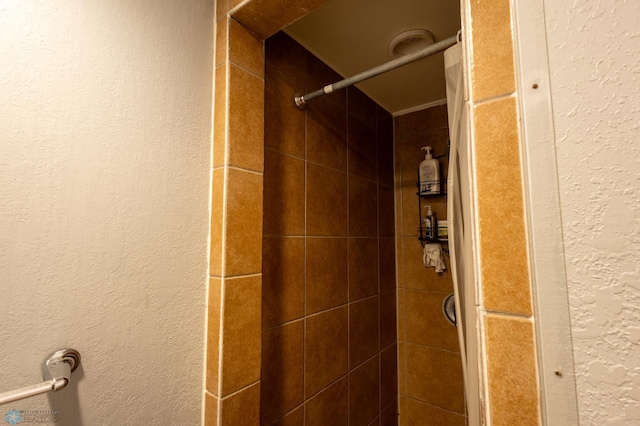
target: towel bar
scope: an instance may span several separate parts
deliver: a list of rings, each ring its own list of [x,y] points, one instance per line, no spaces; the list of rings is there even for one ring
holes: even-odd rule
[[[80,363],[81,358],[79,352],[73,349],[63,349],[50,354],[43,362],[42,367],[42,371],[44,382],[12,391],[6,392],[0,394],[0,405],[48,392],[62,389],[68,385],[71,374],[77,367]]]

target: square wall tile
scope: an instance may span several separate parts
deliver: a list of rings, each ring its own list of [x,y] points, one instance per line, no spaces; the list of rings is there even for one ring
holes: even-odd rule
[[[506,98],[486,103],[475,107],[474,125],[476,142],[478,209],[480,236],[480,255],[482,259],[481,277],[483,288],[483,300],[485,309],[527,315],[532,314],[528,260],[528,249],[526,237],[517,115],[515,98]],[[496,244],[496,235],[500,235],[500,243]],[[492,152],[486,152],[489,146]]]
[[[377,148],[375,143],[376,139],[376,131],[360,120],[349,114],[348,119],[348,139],[347,143],[348,149],[348,166],[350,175],[359,176],[372,181],[377,181]]]
[[[398,289],[397,292],[397,337],[398,341],[406,341],[405,332],[405,320],[406,320],[404,304],[404,295],[406,290],[402,289]]]
[[[226,78],[228,71],[228,64],[224,63],[216,67],[215,72],[214,120],[213,127],[214,132],[213,139],[213,159],[212,163],[214,168],[220,167],[226,165],[226,146],[227,148],[226,134],[228,123],[227,99],[228,99]]]
[[[407,404],[407,400],[406,396],[400,396],[399,399],[398,415],[399,425],[402,426],[407,426],[408,422]]]
[[[224,214],[223,216],[224,206],[225,172],[223,168],[213,170],[212,183],[211,218],[210,239],[211,237],[210,248],[210,275],[221,277],[222,275],[223,254],[222,245],[224,239],[223,230]]]
[[[234,11],[233,16],[240,22],[247,27],[261,39],[264,39],[274,34],[282,28],[313,10],[327,0],[307,0],[295,3],[295,7],[281,0],[264,0],[262,1],[250,1]],[[237,4],[239,0],[230,0]]]
[[[398,394],[398,376],[397,349],[397,345],[392,345],[380,353],[380,372],[381,405],[384,407],[397,400]]]
[[[261,311],[261,276],[251,276],[239,278],[228,278],[223,281],[224,286],[222,336],[222,377],[221,396],[224,397],[259,380],[260,376],[261,342],[261,329],[260,325]]]
[[[229,165],[235,166],[254,171],[262,172],[264,167],[264,80],[231,63],[229,67],[229,112],[227,138],[229,156],[228,161]],[[246,117],[252,117],[248,121]]]
[[[426,214],[426,209],[423,215],[422,209],[419,209],[423,200],[419,200],[417,193],[417,187],[413,186],[403,186],[401,189],[401,212],[402,226],[399,233],[399,236],[408,237],[418,237],[419,233],[420,220],[423,219]],[[432,202],[436,198],[429,198],[427,202]]]
[[[409,342],[447,350],[453,352],[459,352],[459,346],[456,327],[448,322],[442,312],[442,303],[447,294],[418,290],[406,290],[404,294],[405,300],[405,310],[406,340]]]
[[[444,274],[440,274],[436,273],[434,268],[425,268],[423,260],[423,249],[417,239],[413,238],[402,238],[403,250],[402,262],[403,284],[405,289],[419,289],[439,292],[447,294],[453,292],[453,286],[449,270]]]
[[[407,343],[406,350],[407,385],[407,396],[464,415],[464,393],[461,360],[459,354],[423,346]],[[426,376],[430,380],[424,380]]]
[[[379,323],[379,297],[375,296],[353,303],[349,304],[349,368],[352,369],[356,367],[379,351],[379,335],[378,331]]]
[[[397,186],[394,188],[395,208],[394,206],[395,226],[395,236],[402,236],[403,232],[403,186]],[[412,221],[416,219],[414,218]]]
[[[262,297],[262,328],[266,329],[304,316],[305,280],[305,243],[304,238],[296,237],[264,237],[263,242],[263,274]]]
[[[217,0],[215,1],[216,5],[216,20],[218,20],[226,15],[229,11],[229,1],[231,0]]]
[[[380,424],[383,426],[398,426],[398,398],[396,397],[393,401],[384,408],[380,416]]]
[[[406,343],[402,341],[398,341],[398,378],[399,394],[403,395],[407,395],[407,374],[406,351]]]
[[[220,278],[210,278],[209,283],[207,340],[206,373],[206,389],[214,395],[218,395],[219,373],[218,366],[219,368],[220,322],[220,308],[222,284]]]
[[[515,92],[514,57],[512,41],[510,4],[510,0],[494,0],[490,1],[472,0],[470,4],[471,22],[471,36],[473,41],[472,60],[472,79],[474,102],[482,100]]]
[[[378,183],[388,186],[393,186],[394,182],[394,148],[393,125],[393,117],[381,107],[377,106],[377,136],[378,158]]]
[[[221,400],[220,408],[220,426],[260,426],[260,381],[240,391]]]
[[[349,236],[356,237],[378,237],[378,185],[374,182],[353,176],[349,178],[348,186],[349,188]]]
[[[378,240],[374,238],[349,238],[349,300],[352,301],[377,294],[379,290],[378,281]]]
[[[306,111],[302,111],[297,108],[293,100],[295,94],[304,92],[305,88],[304,78],[300,80],[292,79],[269,62],[266,66],[265,91],[264,104],[265,102],[264,119],[265,130],[264,141],[265,146],[270,147],[278,151],[296,156],[301,158],[305,158],[305,123]]]
[[[229,18],[229,60],[236,65],[257,76],[264,79],[264,53],[263,42],[233,18]]]
[[[293,409],[304,402],[304,391],[303,387],[304,381],[304,320],[299,320],[262,332],[262,358],[261,379],[262,387],[260,405],[261,403],[261,420],[264,425],[280,418]]]
[[[348,301],[348,247],[347,238],[307,238],[306,243],[306,315],[342,305]]]
[[[275,67],[278,71],[287,76],[286,80],[291,81],[300,81],[305,85],[306,81],[307,50],[301,45],[283,31],[282,30],[265,40],[265,52],[266,62]],[[307,89],[304,85],[300,94]]]
[[[348,378],[345,376],[310,399],[305,404],[305,426],[347,425],[348,413]]]
[[[307,120],[306,125],[307,147],[307,156],[309,161],[346,172],[347,166],[347,121],[346,109],[343,104],[338,104],[326,96],[315,99],[305,107]]]
[[[263,175],[242,170],[228,168],[227,173],[226,209],[225,216],[226,227],[225,242],[225,276],[233,276],[260,273],[262,268],[262,234],[263,204],[262,195]]]
[[[319,89],[329,84],[334,83],[343,79],[343,77],[319,59],[309,52],[307,52],[307,92],[311,92]],[[335,104],[340,108],[344,107],[346,110],[347,102],[347,90],[339,90],[324,98],[329,100]]]
[[[444,128],[448,127],[447,105],[441,105],[434,107],[424,109],[395,117],[395,137],[402,137],[417,133]]]
[[[278,235],[301,236],[305,234],[305,164],[303,160],[270,150],[265,150],[264,198],[264,234],[269,235]]]
[[[316,393],[346,374],[348,370],[348,311],[346,306],[306,317],[305,350],[305,398],[308,399]]]
[[[306,210],[307,224],[306,233],[311,236],[347,236],[347,175],[322,166],[308,163],[307,168],[307,206]]]
[[[394,343],[397,339],[396,332],[396,325],[397,321],[396,316],[396,291],[393,290],[388,292],[380,294],[380,348],[383,349]]]
[[[533,323],[528,319],[487,314],[484,321],[485,325],[486,350],[489,396],[489,404],[491,411],[492,424],[497,426],[518,424],[523,426],[540,424],[538,415],[539,409],[536,358],[534,344]]]
[[[395,237],[395,223],[394,206],[395,208],[394,192],[394,188],[378,185],[378,201],[379,223],[379,236],[391,238]]]
[[[424,403],[414,399],[406,398],[407,408],[407,424],[410,426],[441,426],[445,425],[450,426],[466,426],[465,416],[428,404]]]
[[[224,17],[216,23],[216,35],[215,46],[216,50],[215,57],[215,67],[227,60],[228,46],[228,31],[229,19],[232,18]]]
[[[381,238],[378,240],[379,246],[379,258],[378,262],[379,270],[380,292],[385,292],[395,290],[396,286],[396,256],[395,249],[396,239]]]
[[[211,394],[205,391],[205,415],[204,424],[207,426],[218,426],[218,406],[219,402],[218,398]]]
[[[274,426],[304,426],[305,419],[304,416],[304,406],[301,406],[289,413],[285,416],[270,425]]]
[[[376,418],[380,411],[379,374],[379,356],[376,356],[349,373],[349,424],[356,426],[367,426]]]
[[[402,156],[402,138],[398,137],[394,137],[394,187],[402,187],[402,164],[401,160]]]
[[[395,238],[395,244],[396,258],[395,263],[397,288],[404,288],[405,286],[404,282],[403,261],[403,238]]]
[[[351,86],[347,88],[348,112],[356,118],[360,120],[368,126],[372,128],[376,128],[376,114],[377,104],[363,92],[355,86]]]

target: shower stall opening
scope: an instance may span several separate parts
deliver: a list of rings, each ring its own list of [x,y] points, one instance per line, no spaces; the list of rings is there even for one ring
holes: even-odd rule
[[[475,363],[475,334],[465,331],[473,314],[473,285],[454,290],[454,279],[463,283],[473,281],[471,249],[465,242],[464,230],[470,230],[467,189],[468,147],[461,141],[466,131],[457,124],[465,120],[460,45],[447,50],[447,99],[429,107],[393,116],[354,85],[332,93],[341,76],[285,32],[279,32],[265,41],[265,139],[261,404],[261,425],[290,421],[300,424],[415,424],[454,425],[477,424],[477,369],[468,372],[468,366]],[[440,219],[449,219],[451,257],[445,256],[447,270],[443,275],[424,267],[417,231],[416,192],[417,167],[423,157],[420,148],[429,144],[441,161],[443,186],[448,179],[448,194],[421,201],[421,210],[428,202]],[[442,300],[455,291],[457,306],[472,306],[458,311],[459,328],[448,323],[442,312]],[[300,111],[292,98],[319,89],[329,96],[317,96]],[[465,379],[473,384],[466,387],[474,403],[465,402]]]

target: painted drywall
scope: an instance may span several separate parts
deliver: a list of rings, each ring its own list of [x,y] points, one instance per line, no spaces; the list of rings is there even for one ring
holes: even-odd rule
[[[640,2],[611,0],[597,1],[580,0],[572,3],[545,0],[545,7],[561,204],[580,424],[589,425],[640,425],[640,269],[640,66],[640,34],[637,25],[640,15]]]
[[[129,424],[199,424],[201,419],[205,296],[207,269],[208,202],[210,163],[212,44],[212,2],[204,0],[38,1],[0,0],[0,293],[2,301],[0,312],[0,392],[42,381],[40,366],[47,353],[67,346],[77,349],[84,359],[66,390],[0,406],[2,419],[9,410],[56,410],[63,425]]]

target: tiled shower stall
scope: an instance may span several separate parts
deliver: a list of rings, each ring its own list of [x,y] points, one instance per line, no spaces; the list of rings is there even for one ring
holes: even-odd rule
[[[464,414],[458,389],[439,401],[410,375],[437,355],[453,369],[454,350],[449,333],[441,342],[425,344],[420,328],[410,329],[415,303],[433,303],[451,287],[443,277],[408,280],[421,267],[419,244],[411,234],[412,221],[405,180],[387,176],[387,136],[392,140],[390,117],[355,89],[313,102],[305,113],[297,112],[292,102],[269,99],[270,76],[276,86],[300,90],[304,74],[305,88],[314,89],[336,77],[319,63],[301,73],[296,62],[280,62],[268,53],[265,67],[264,41],[290,23],[319,6],[324,0],[285,4],[275,0],[253,1],[221,0],[216,3],[216,30],[213,170],[205,423],[249,425],[272,419],[281,424],[314,424],[327,407],[351,417],[353,424],[395,422],[396,361],[399,365],[400,412],[429,413],[443,409],[458,423]],[[477,156],[475,168],[480,263],[482,364],[489,380],[482,384],[485,405],[494,425],[538,424],[538,402],[533,325],[524,219],[510,2],[463,0],[462,9],[474,19],[464,35],[472,44],[470,101],[472,108],[473,146]],[[396,120],[396,169],[404,175],[403,154],[397,155],[398,144],[410,146],[410,134],[401,131],[402,120]],[[396,242],[400,297],[397,313],[393,311],[394,283],[390,278],[394,267],[392,242]],[[265,297],[266,289],[282,287],[281,277],[297,277],[297,284],[282,293],[282,299]],[[284,102],[280,107],[289,109],[284,123],[271,118],[270,102]],[[393,209],[387,201],[395,195],[398,221],[397,234],[388,232],[393,226]],[[346,156],[336,132],[344,131],[337,114],[341,113],[346,125]],[[296,134],[305,138],[304,151],[291,136]],[[401,319],[398,340],[393,326],[395,316]],[[441,132],[442,121],[424,132]],[[286,221],[273,216],[273,210],[291,217]],[[269,263],[275,255],[287,261],[283,264]],[[319,146],[318,135],[333,142]],[[433,204],[442,219],[442,204]],[[399,360],[395,360],[396,339],[399,344]],[[494,244],[496,234],[502,238],[499,247]],[[282,180],[285,170],[294,177]]]

